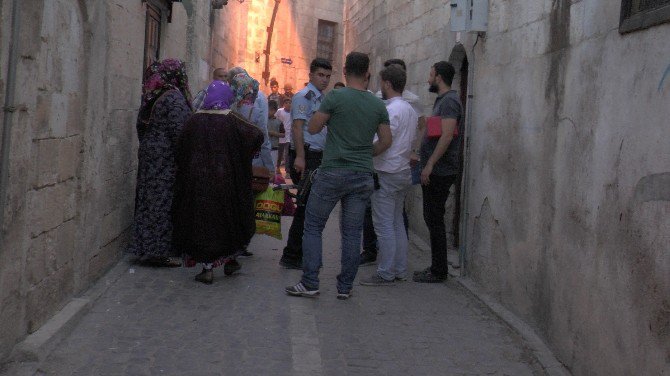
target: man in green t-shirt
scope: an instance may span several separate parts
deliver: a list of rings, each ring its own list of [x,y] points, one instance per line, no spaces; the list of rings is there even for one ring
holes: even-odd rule
[[[374,187],[372,157],[381,153],[390,147],[392,141],[388,114],[384,103],[367,90],[370,76],[368,55],[358,52],[352,52],[346,56],[345,71],[347,87],[331,91],[323,100],[318,110],[309,121],[308,132],[314,134],[320,132],[328,122],[328,132],[322,162],[313,183],[307,205],[303,238],[303,275],[300,282],[285,289],[289,295],[313,297],[319,294],[319,270],[322,259],[322,233],[329,216],[336,204],[341,201],[341,231],[342,241],[341,272],[337,277],[338,299],[345,299],[349,297],[359,264],[359,246],[365,208]],[[379,141],[373,142],[376,133]]]

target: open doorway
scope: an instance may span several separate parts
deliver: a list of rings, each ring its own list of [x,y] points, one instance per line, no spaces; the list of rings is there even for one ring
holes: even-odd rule
[[[462,182],[464,166],[465,146],[465,141],[468,135],[464,135],[468,102],[468,88],[469,64],[466,51],[462,44],[458,43],[452,50],[448,61],[453,65],[457,73],[453,83],[452,88],[458,90],[462,106],[462,117],[459,126],[459,133],[465,136],[461,138],[458,176],[454,184],[453,204],[454,210],[453,209],[452,226],[451,231],[453,235],[453,247],[456,249],[461,249],[460,245],[461,237],[460,230],[462,198]]]

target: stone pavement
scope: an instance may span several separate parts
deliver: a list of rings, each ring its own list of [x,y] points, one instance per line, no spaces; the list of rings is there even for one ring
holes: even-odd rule
[[[278,262],[284,242],[264,236],[255,236],[249,248],[255,255],[241,261],[242,271],[230,277],[224,277],[222,268],[215,270],[215,284],[208,286],[192,281],[199,268],[164,269],[140,267],[127,258],[121,261],[127,269],[103,294],[73,330],[40,365],[36,375],[383,375],[543,375],[543,371],[522,339],[501,322],[481,303],[452,279],[444,284],[423,285],[408,281],[393,287],[367,287],[356,284],[351,298],[346,301],[336,300],[335,277],[339,270],[339,213],[334,212],[324,234],[324,266],[321,277],[321,296],[315,299],[288,297],[283,289],[299,280],[300,271],[280,269]],[[413,248],[410,257],[410,271],[427,265],[430,256]],[[374,272],[375,267],[361,267],[357,280]],[[283,228],[285,237],[291,218],[284,218]]]

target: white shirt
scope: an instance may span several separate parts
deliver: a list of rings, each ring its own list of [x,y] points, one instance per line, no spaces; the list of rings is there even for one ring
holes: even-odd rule
[[[285,136],[279,138],[279,143],[286,143],[291,142],[291,134],[292,120],[290,112],[288,112],[282,107],[277,110],[274,116],[283,123],[285,131]]]
[[[417,127],[418,115],[409,103],[400,97],[395,97],[386,101],[386,106],[389,116],[392,139],[392,145],[383,153],[373,158],[373,163],[375,170],[390,173],[395,173],[410,169],[409,163],[412,150],[412,144],[415,139],[417,131]]]
[[[402,98],[411,105],[419,117],[423,116],[423,107],[420,101],[420,97],[408,90],[404,90],[402,94]],[[382,94],[380,90],[375,94],[378,98],[382,99]]]

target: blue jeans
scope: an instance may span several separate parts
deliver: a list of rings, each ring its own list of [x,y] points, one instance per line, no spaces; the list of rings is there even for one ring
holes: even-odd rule
[[[379,246],[379,259],[377,271],[379,276],[386,280],[392,281],[396,278],[406,278],[407,264],[408,239],[403,219],[403,211],[405,198],[411,185],[411,174],[409,169],[395,173],[378,172],[380,187],[372,196],[372,215]]]
[[[340,225],[342,242],[341,263],[341,271],[337,278],[337,291],[343,293],[347,293],[351,290],[359,265],[359,248],[364,215],[367,204],[373,191],[374,185],[371,172],[352,171],[343,169],[318,170],[310,192],[310,196],[307,204],[303,240],[303,275],[301,281],[307,288],[319,288],[319,269],[322,263],[322,233],[330,214],[337,203],[341,201],[341,221]]]

